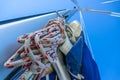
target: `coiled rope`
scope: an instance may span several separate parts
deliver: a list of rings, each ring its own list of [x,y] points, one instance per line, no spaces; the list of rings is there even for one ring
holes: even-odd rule
[[[66,37],[64,32],[65,30],[64,31],[65,25],[65,20],[62,18],[59,17],[53,20],[50,20],[47,25],[43,28],[37,31],[30,33],[22,35],[18,37],[18,42],[22,44],[23,44],[15,53],[15,54],[8,59],[4,65],[4,66],[8,68],[12,68],[20,66],[28,68],[29,70],[36,74],[42,74],[45,70],[46,68],[50,67],[50,63],[55,63],[58,57],[57,56],[57,50],[58,46],[62,44],[65,41]],[[20,60],[18,57],[18,56],[21,58]]]

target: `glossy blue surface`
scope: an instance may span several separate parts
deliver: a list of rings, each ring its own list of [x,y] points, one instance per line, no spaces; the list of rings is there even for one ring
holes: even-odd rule
[[[119,58],[120,54],[120,18],[109,16],[104,14],[96,13],[92,13],[84,12],[83,14],[87,30],[88,34],[88,35],[90,39],[91,44],[94,56],[97,63],[100,71],[101,77],[102,80],[120,80],[120,56]],[[104,10],[108,10],[116,12],[120,12],[120,1],[118,2],[111,3],[107,4],[100,4],[100,2],[105,1],[107,0],[90,0],[84,1],[80,0],[81,3],[79,4],[83,7],[85,7],[95,9]]]
[[[120,80],[120,57],[119,59],[120,53],[120,46],[119,48],[120,42],[120,18],[110,16],[103,14],[97,13],[83,12],[83,16],[85,21],[86,27],[91,44],[94,56],[99,68],[101,77],[102,80]],[[49,1],[31,0],[1,0],[0,5],[0,21],[5,20],[21,17],[26,16],[42,13],[56,10],[68,8],[70,9],[73,8],[73,4],[68,0],[53,0]],[[79,3],[81,7],[85,8],[89,8],[103,10],[108,10],[116,12],[120,12],[120,3],[119,1],[117,2],[106,4],[100,4],[100,3],[105,0],[86,0],[88,1],[79,0]],[[75,19],[79,20],[79,14],[77,13],[69,20],[71,21]],[[9,72],[9,70],[5,70],[7,71],[2,71],[0,74]],[[2,46],[4,46],[4,44],[3,44],[1,45],[0,46],[0,47],[2,51]],[[0,75],[1,80],[5,74],[1,77]],[[1,53],[1,51],[0,51],[0,55],[5,53]],[[4,64],[2,63],[0,66],[1,66]],[[16,33],[16,30],[13,31]],[[25,30],[28,31],[30,30]],[[8,57],[7,54],[6,56]],[[0,33],[1,35],[1,31]],[[7,48],[6,50],[8,50]],[[12,39],[12,36],[11,37]],[[15,38],[14,39],[15,41]]]
[[[73,8],[73,3],[72,3],[68,0],[49,0],[51,1],[47,0],[43,1],[45,0],[40,1],[42,0],[0,0],[0,21],[11,19],[22,17],[27,16],[33,15],[37,14],[44,13],[52,11],[54,11],[63,9],[67,9],[65,8],[69,9]]]

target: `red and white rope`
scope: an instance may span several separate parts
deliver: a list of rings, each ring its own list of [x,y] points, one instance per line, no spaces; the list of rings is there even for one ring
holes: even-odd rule
[[[59,16],[57,19],[49,21],[45,28],[39,30],[32,33],[26,34],[18,37],[18,42],[23,44],[22,47],[19,48],[14,55],[10,57],[6,63],[3,65],[8,68],[12,68],[20,66],[26,67],[31,71],[37,74],[38,73],[42,73],[46,68],[50,66],[50,62],[51,63],[57,62],[56,61],[58,57],[57,56],[57,50],[58,46],[62,44],[65,40],[66,38],[64,30],[65,26],[65,22],[63,18],[59,18]],[[21,59],[17,60],[17,58],[19,55]]]

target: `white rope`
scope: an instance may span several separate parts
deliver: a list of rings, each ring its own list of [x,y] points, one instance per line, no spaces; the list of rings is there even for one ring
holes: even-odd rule
[[[32,33],[26,34],[19,37],[18,38],[18,42],[23,44],[23,46],[19,49],[17,51],[13,56],[8,59],[4,65],[4,66],[8,68],[12,68],[20,66],[26,67],[27,68],[31,71],[37,74],[39,73],[43,73],[43,70],[44,72],[46,68],[50,67],[50,63],[52,63],[56,62],[57,58],[57,47],[65,41],[66,37],[64,33],[64,27],[65,27],[64,25],[65,23],[63,18],[57,18],[57,19],[49,21],[45,28],[39,30]],[[16,60],[16,59],[19,55],[21,58],[22,59]]]

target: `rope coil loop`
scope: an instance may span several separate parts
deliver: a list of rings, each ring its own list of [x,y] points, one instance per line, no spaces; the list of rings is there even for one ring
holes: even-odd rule
[[[54,63],[56,62],[58,57],[57,56],[57,50],[58,46],[62,44],[64,41],[65,43],[66,36],[64,32],[65,31],[64,27],[65,29],[65,20],[63,18],[59,18],[59,17],[53,20],[49,21],[45,27],[39,30],[32,33],[25,34],[18,37],[18,42],[22,44],[23,44],[21,48],[17,50],[17,51],[13,56],[8,59],[4,65],[4,66],[8,68],[12,68],[20,66],[26,67],[27,68],[34,73],[37,74],[43,73],[43,70],[44,72],[46,68],[50,67],[50,63]],[[17,60],[17,58],[19,55],[21,59]]]

